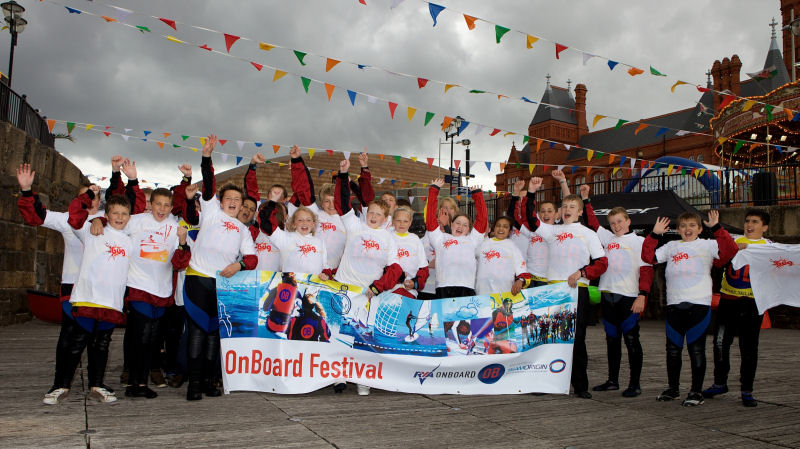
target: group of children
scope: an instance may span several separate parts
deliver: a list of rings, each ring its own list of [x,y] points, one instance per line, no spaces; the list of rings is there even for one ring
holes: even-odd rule
[[[83,188],[66,213],[47,211],[31,188],[35,175],[26,164],[16,171],[21,190],[18,206],[27,224],[55,229],[64,235],[65,251],[61,293],[64,317],[57,347],[54,383],[43,402],[55,405],[66,397],[83,350],[88,346],[90,397],[103,402],[117,401],[113,390],[103,383],[110,339],[115,326],[126,321],[124,352],[126,396],[152,398],[158,395],[148,387],[148,375],[161,348],[159,328],[176,307],[186,316],[183,343],[188,379],[187,400],[219,395],[219,324],[217,316],[216,276],[230,277],[242,270],[302,272],[363,288],[366,303],[353,305],[356,312],[368,313],[370,299],[386,291],[421,300],[505,292],[517,295],[522,289],[561,281],[579,289],[574,330],[572,382],[576,396],[590,399],[585,338],[589,309],[588,283],[598,279],[608,348],[609,378],[594,391],[618,390],[622,340],[628,351],[631,375],[624,397],[640,395],[639,379],[643,359],[637,320],[644,309],[653,276],[653,264],[667,262],[667,351],[669,387],[658,400],[677,399],[682,345],[685,337],[692,362],[692,387],[684,405],[699,405],[706,398],[726,392],[728,351],[735,326],[746,320],[741,333],[748,335],[747,376],[743,375],[742,398],[746,405],[756,405],[751,393],[757,355],[758,316],[749,290],[742,277],[727,271],[722,310],[726,310],[715,345],[715,381],[713,387],[701,392],[705,366],[704,337],[710,314],[712,263],[724,267],[738,247],[718,223],[718,214],[712,211],[707,222],[717,240],[698,239],[702,226],[700,217],[689,213],[677,218],[681,239],[656,248],[670,220],[661,218],[646,239],[631,233],[626,209],[616,208],[609,213],[610,231],[600,227],[590,206],[588,186],[581,186],[581,196],[570,194],[563,172],[553,171],[565,195],[559,208],[552,202],[535,203],[535,194],[543,179],[531,177],[524,197],[525,181],[516,184],[508,215],[497,218],[489,229],[487,210],[480,187],[469,189],[476,209],[475,220],[460,212],[452,198],[438,199],[443,179],[432,180],[425,210],[426,233],[422,239],[409,231],[414,214],[409,204],[389,193],[375,199],[366,153],[359,155],[360,171],[357,184],[349,179],[350,160],[342,160],[332,183],[323,186],[317,199],[311,175],[296,146],[291,149],[292,197],[282,185],[273,185],[261,202],[255,168],[267,159],[260,153],[253,157],[242,188],[229,183],[217,190],[211,156],[218,139],[212,134],[204,143],[201,163],[202,193],[191,183],[192,169],[187,163],[179,167],[184,177],[174,189],[155,188],[148,199],[138,186],[135,162],[115,155],[104,213],[99,212],[100,190],[95,184]],[[745,228],[746,238],[738,246],[760,242],[769,217],[757,210],[747,217],[761,224]],[[289,327],[303,325],[296,320],[324,323],[324,314],[311,298]],[[358,316],[356,322],[366,327],[367,317]],[[359,385],[359,394],[369,394],[369,388]],[[307,338],[328,338],[323,331]],[[124,186],[120,172],[129,179]],[[291,338],[304,338],[301,332]]]

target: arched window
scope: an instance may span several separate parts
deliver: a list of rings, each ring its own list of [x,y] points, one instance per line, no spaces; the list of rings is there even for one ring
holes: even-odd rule
[[[605,194],[605,182],[604,184],[605,177],[604,173],[595,173],[593,177],[593,181],[592,190],[594,194]]]
[[[698,155],[696,160],[698,161],[696,162],[703,163],[704,161],[704,156],[702,155]]]
[[[694,161],[694,156],[689,156],[688,159],[692,161]]]

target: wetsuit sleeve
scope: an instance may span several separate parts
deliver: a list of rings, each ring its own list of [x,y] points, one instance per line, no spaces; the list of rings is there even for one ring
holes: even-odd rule
[[[639,294],[645,295],[645,296],[649,295],[653,279],[654,273],[654,268],[650,265],[644,265],[639,268]]]
[[[608,265],[607,257],[603,256],[603,257],[596,258],[591,260],[590,264],[583,267],[583,270],[585,274],[587,279],[592,280],[598,279],[607,269]]]
[[[385,268],[382,277],[372,283],[369,287],[372,292],[377,295],[384,291],[389,290],[396,285],[403,274],[403,268],[397,263],[393,263]]]
[[[171,213],[176,216],[183,216],[185,209],[187,200],[185,193],[186,188],[191,182],[191,177],[182,177],[180,183],[174,187],[173,192],[173,200],[172,209]]]
[[[506,212],[506,216],[510,217],[512,219],[512,223],[515,228],[520,229],[521,224],[516,218],[516,210],[518,206],[520,198],[516,196],[512,196],[511,201],[510,199],[509,205]]]
[[[179,245],[177,250],[173,254],[171,261],[174,270],[180,271],[186,269],[189,265],[191,257],[191,251],[187,241],[187,244],[183,245]]]
[[[475,203],[476,219],[473,228],[482,234],[485,234],[488,228],[488,212],[483,193],[480,189],[472,190],[472,197]]]
[[[372,180],[371,173],[368,167],[362,167],[360,173],[358,181],[358,185],[360,192],[359,199],[363,207],[366,207],[369,203],[375,199],[375,193],[372,184]]]
[[[146,210],[146,198],[143,193],[138,184],[138,179],[129,179],[125,189],[125,195],[131,206],[131,215],[142,213]]]
[[[641,257],[643,261],[649,264],[654,265],[658,263],[655,252],[657,246],[659,242],[659,240],[656,234],[652,233],[646,237],[642,245],[642,252]]]
[[[419,269],[418,270],[415,277],[411,279],[415,285],[415,289],[419,291],[423,289],[425,285],[430,274],[429,272],[429,268],[426,266]]]
[[[91,206],[92,201],[94,198],[94,193],[92,190],[88,190],[74,199],[73,199],[69,206],[69,215],[68,222],[72,228],[78,230],[82,228],[88,216],[88,210]]]
[[[246,171],[244,181],[245,190],[247,196],[255,200],[257,204],[260,200],[260,196],[257,178],[256,164],[249,164],[248,170]]]
[[[120,171],[112,171],[112,175],[110,179],[110,183],[108,188],[106,189],[105,196],[106,201],[112,196],[125,196],[125,187],[122,182],[121,173]]]
[[[586,221],[582,224],[596,232],[597,232],[600,227],[599,221],[597,219],[592,206],[588,199],[584,201],[584,208],[583,219]]]
[[[714,234],[718,247],[718,257],[714,259],[714,266],[722,268],[735,256],[738,251],[738,248],[735,242],[728,232],[718,223],[713,227],[711,229]]]
[[[526,224],[529,229],[534,233],[539,228],[540,224],[538,217],[536,214],[536,210],[535,193],[528,192],[526,196],[525,205],[523,209]]]
[[[316,201],[313,182],[309,170],[301,157],[291,159],[291,186],[293,193],[293,204],[298,205],[309,206]]]
[[[33,226],[39,226],[43,224],[46,216],[46,209],[40,201],[38,194],[36,194],[31,190],[23,191],[19,197],[17,203],[18,208],[26,224]]]
[[[183,217],[185,222],[193,226],[199,225],[199,215],[196,208],[196,204],[195,200],[187,200],[184,204]],[[185,192],[184,195],[185,198]]]
[[[202,181],[202,196],[205,201],[210,201],[214,196],[216,192],[216,185],[213,165],[211,157],[202,157],[201,165]]]
[[[336,209],[340,216],[344,216],[351,210],[350,201],[350,196],[349,175],[346,173],[339,173],[336,178],[335,187],[334,201]]]
[[[254,241],[256,239],[259,233],[259,226],[256,224],[251,224],[248,228],[249,231],[251,235],[251,237]]]
[[[258,259],[257,255],[251,254],[247,255],[244,255],[242,259],[242,260],[243,265],[244,263],[243,270],[254,270],[256,267],[258,263]]]
[[[277,203],[273,201],[269,201],[266,206],[261,209],[258,216],[258,221],[259,227],[265,234],[270,235],[278,228],[278,222],[276,214],[277,208],[278,207]]]
[[[440,190],[439,186],[433,185],[429,186],[428,196],[425,208],[425,213],[426,231],[432,231],[439,228],[437,213],[438,203],[438,197]]]

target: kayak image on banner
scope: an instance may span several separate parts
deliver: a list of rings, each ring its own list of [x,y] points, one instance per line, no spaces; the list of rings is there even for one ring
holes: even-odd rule
[[[360,287],[320,279],[314,274],[244,271],[230,278],[216,277],[224,391],[248,390],[284,393],[304,393],[344,380],[389,390],[426,393],[487,394],[508,394],[530,392],[568,393],[577,299],[577,291],[563,283],[528,289],[515,296],[505,293],[422,301],[387,292],[368,299]]]

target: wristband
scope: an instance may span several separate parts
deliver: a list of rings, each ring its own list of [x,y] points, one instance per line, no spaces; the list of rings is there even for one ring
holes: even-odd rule
[[[191,183],[191,176],[188,176],[188,177],[184,175],[182,178],[182,182]]]
[[[246,268],[246,266],[243,260],[238,262],[240,263],[239,264],[241,268],[241,270],[245,270]]]
[[[374,284],[372,285],[370,285],[369,288],[375,295],[379,295],[380,293],[380,292]]]
[[[639,293],[637,294],[644,296],[646,298],[649,294],[649,292],[644,290],[639,290]]]

